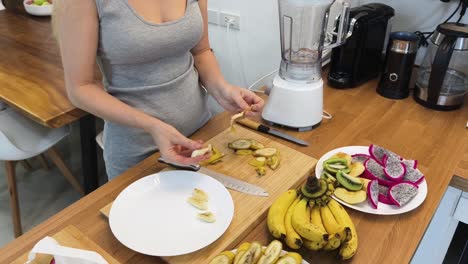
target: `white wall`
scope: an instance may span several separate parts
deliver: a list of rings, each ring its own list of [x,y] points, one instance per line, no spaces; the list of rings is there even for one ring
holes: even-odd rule
[[[240,31],[233,31],[231,38],[231,43],[227,43],[226,36],[226,28],[214,25],[209,26],[210,41],[226,79],[234,84],[244,86],[252,83],[259,78],[277,68],[280,61],[280,51],[277,0],[208,0],[209,9],[218,9],[240,14],[241,18]],[[449,4],[436,0],[383,0],[379,1],[361,0],[353,0],[362,4],[373,2],[380,2],[392,6],[396,11],[393,30],[422,31],[430,31],[438,24],[444,21],[452,11],[456,8],[458,1],[452,0]],[[233,60],[229,59],[229,46],[234,50]],[[241,70],[245,72],[247,84],[243,83],[242,79]],[[463,21],[468,23],[468,14]],[[236,38],[239,43],[236,47]],[[242,67],[239,59],[242,58]],[[457,19],[458,15],[453,18]]]

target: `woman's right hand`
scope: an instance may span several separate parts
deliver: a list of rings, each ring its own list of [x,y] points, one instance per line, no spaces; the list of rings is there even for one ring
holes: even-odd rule
[[[203,147],[203,141],[196,141],[189,139],[183,135],[172,126],[163,122],[158,120],[158,121],[151,125],[147,130],[151,135],[160,152],[161,156],[165,161],[181,165],[187,165],[196,164],[205,159],[209,158],[209,154],[207,155],[191,158],[191,153],[195,150],[199,149]]]

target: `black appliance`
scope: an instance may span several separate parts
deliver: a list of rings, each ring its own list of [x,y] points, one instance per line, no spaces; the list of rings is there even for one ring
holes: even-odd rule
[[[395,13],[393,8],[384,4],[374,3],[356,7],[351,9],[350,14],[350,30],[352,34],[346,41],[344,45],[332,49],[329,75],[328,76],[328,84],[333,87],[338,88],[351,88],[378,76],[382,69],[386,44],[391,27],[391,19]]]

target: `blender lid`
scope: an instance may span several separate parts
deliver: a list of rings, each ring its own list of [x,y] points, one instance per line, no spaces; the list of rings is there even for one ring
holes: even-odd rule
[[[450,22],[448,23],[444,23],[437,26],[437,31],[447,36],[451,36],[463,38],[468,38],[468,25],[461,23]]]

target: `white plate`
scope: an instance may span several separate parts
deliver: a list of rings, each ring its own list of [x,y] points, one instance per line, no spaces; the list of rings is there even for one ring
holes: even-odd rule
[[[227,189],[218,181],[206,175],[196,172],[175,170],[162,172],[147,176],[133,183],[121,192],[115,200],[110,211],[109,220],[110,227],[115,237],[123,244],[134,251],[144,254],[156,256],[173,256],[185,254],[198,250],[214,242],[224,233],[232,221],[234,210],[234,204],[231,196]],[[189,204],[187,200],[192,194],[193,188],[199,188],[205,191],[209,197],[209,210],[215,214],[216,222],[208,223],[198,219],[197,214],[201,211]]]
[[[287,251],[283,250],[282,251],[281,256],[282,256],[288,253]],[[303,259],[301,264],[310,264],[310,263],[304,260]],[[230,251],[233,252],[235,255],[237,251],[237,249],[232,250]],[[263,248],[265,249],[266,247],[264,246]]]
[[[350,208],[363,212],[372,214],[383,215],[392,215],[405,213],[410,211],[416,208],[423,203],[427,195],[428,190],[426,181],[424,179],[419,185],[418,194],[409,202],[405,205],[401,207],[394,205],[390,205],[379,203],[377,209],[373,208],[368,199],[361,203],[352,205],[345,202],[333,196],[334,199],[340,203]],[[320,178],[321,174],[323,170],[323,162],[335,154],[339,152],[343,152],[351,155],[361,153],[369,155],[368,146],[348,146],[335,149],[328,152],[321,157],[318,162],[315,169],[316,177]]]

